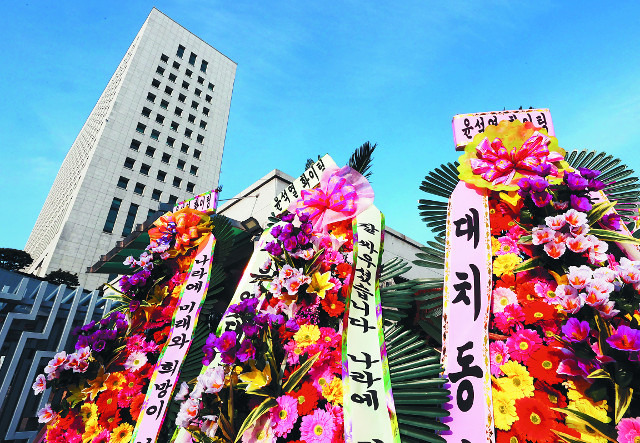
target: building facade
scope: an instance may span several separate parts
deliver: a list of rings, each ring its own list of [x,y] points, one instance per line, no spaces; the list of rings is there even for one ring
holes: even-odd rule
[[[24,249],[35,259],[28,272],[41,276],[59,268],[78,274],[82,287],[93,289],[103,282],[104,276],[85,274],[86,269],[141,222],[163,202],[175,203],[196,194],[214,189],[218,183],[236,66],[234,62],[162,13],[154,8],[133,41],[66,156]]]

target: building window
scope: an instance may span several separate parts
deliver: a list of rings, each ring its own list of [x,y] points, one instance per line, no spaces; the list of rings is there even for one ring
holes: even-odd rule
[[[173,89],[171,87],[167,86],[166,85],[164,92],[168,95],[172,95]]]
[[[185,81],[182,82],[182,87],[183,89],[187,89],[187,91],[189,87],[189,83]]]
[[[157,211],[153,209],[149,209],[148,211],[147,218],[148,219],[155,215],[155,214]],[[154,219],[155,221],[155,216]]]
[[[160,81],[156,79],[153,79],[151,84],[152,86],[152,87],[156,88],[156,89],[160,87]]]
[[[168,78],[169,80],[170,81],[174,83],[177,78],[177,77],[174,73],[170,74]]]
[[[180,187],[181,181],[182,180],[178,177],[174,177],[173,180],[173,186],[176,187]]]
[[[195,175],[197,175],[198,167],[197,167],[193,165],[191,165],[190,170],[190,174]]]
[[[155,148],[151,146],[147,146],[145,153],[147,156],[152,157],[154,156],[155,152]]]
[[[163,115],[159,114],[157,114],[156,118],[156,122],[157,122],[161,124],[164,122],[165,117]]]
[[[166,144],[171,147],[174,147],[175,141],[175,139],[171,137],[167,137],[167,139]]]
[[[179,94],[178,101],[183,102],[181,103],[185,103],[186,96],[183,94]]]
[[[199,105],[199,103],[195,101],[192,101],[191,108],[192,106],[192,108],[197,110]]]
[[[172,65],[173,68],[177,70],[180,68],[180,64],[176,61],[174,61]]]
[[[177,203],[178,197],[173,195],[170,195],[168,203],[171,204],[175,205]]]
[[[202,111],[205,116],[209,116],[209,108],[205,107],[203,107],[203,111]]]
[[[201,61],[201,66],[200,68],[201,72],[206,73],[207,68],[208,66],[208,62],[204,60]]]
[[[211,92],[212,90],[213,92],[214,86],[210,81],[208,84],[208,88]]]
[[[204,78],[200,76],[199,76],[197,80],[199,84],[202,84],[203,86],[204,82]]]
[[[163,182],[165,181],[166,176],[166,172],[159,170],[157,174],[157,180]]]
[[[177,130],[179,126],[178,122],[172,121],[170,128],[171,130],[176,131],[177,131]]]
[[[182,58],[184,54],[185,48],[184,46],[180,45],[179,46],[176,55],[180,58]]]
[[[135,139],[132,139],[130,146],[130,150],[131,149],[135,151],[138,151],[141,144],[141,142]]]
[[[145,186],[144,184],[137,182],[134,189],[134,193],[141,195],[143,194]]]
[[[191,70],[187,69],[186,68],[185,75],[190,78],[191,78],[193,73],[192,72]]]
[[[168,55],[162,54],[160,59],[161,59],[162,62],[167,63],[169,59]]]
[[[178,160],[177,164],[177,168],[180,170],[184,170],[185,162],[184,160]]]
[[[196,88],[194,92],[195,95],[199,97],[201,96],[202,91],[200,89]]]
[[[189,123],[195,123],[195,116],[193,114],[189,114],[188,119]]]
[[[195,65],[195,63],[197,56],[195,53],[191,52],[189,59],[189,64],[194,65]]]
[[[123,230],[122,235],[127,237],[131,233],[135,220],[135,219],[139,206],[133,203],[132,203],[128,211]]]
[[[114,198],[110,207],[107,218],[104,225],[103,230],[105,232],[112,233],[113,229],[118,213],[122,200],[117,198]]]
[[[168,107],[169,102],[168,101],[163,99],[161,102],[160,107],[164,109],[167,109]]]
[[[159,66],[158,66],[156,70],[156,74],[157,73],[161,75],[163,75],[163,74],[165,70],[163,67]]]
[[[167,153],[163,153],[161,161],[164,163],[169,163],[171,156]]]
[[[157,189],[154,189],[152,192],[152,197],[151,195],[152,200],[154,200],[159,201],[161,197],[161,191]]]
[[[204,140],[204,136],[199,134],[197,136],[197,142],[201,144],[202,144]]]
[[[201,129],[206,129],[207,123],[206,121],[202,120],[201,120],[199,125]]]
[[[117,183],[117,187],[124,189],[126,189],[129,181],[127,178],[120,176],[118,181]]]
[[[185,133],[184,133],[187,138],[191,138],[193,131],[191,129],[187,128],[185,128]]]
[[[150,137],[155,140],[158,140],[159,138],[160,133],[159,131],[154,129],[153,131],[152,129],[151,135]]]
[[[189,147],[187,144],[183,143],[182,142],[181,151],[181,152],[186,153],[188,153]]]
[[[142,163],[140,169],[140,173],[143,175],[148,176],[150,169],[150,165]]]
[[[125,168],[129,169],[133,169],[134,163],[135,165],[135,160],[131,158],[127,157],[125,160],[124,165]]]
[[[193,158],[194,157],[196,159],[200,159],[201,151],[196,149],[197,150],[194,150]]]
[[[188,182],[187,184],[186,191],[192,193],[194,190],[195,185],[194,183]]]
[[[178,116],[182,116],[181,115],[183,111],[181,108],[177,107],[176,107],[174,111],[174,114]]]
[[[146,129],[146,125],[142,124],[143,123],[138,122],[136,129],[136,131],[142,134],[144,134]]]
[[[210,95],[206,95],[205,100],[206,102],[211,103],[212,97]]]
[[[153,103],[155,102],[156,97],[157,96],[149,92],[147,96],[147,100]]]

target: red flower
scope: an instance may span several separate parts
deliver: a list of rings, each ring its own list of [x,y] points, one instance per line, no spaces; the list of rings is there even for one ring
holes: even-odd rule
[[[555,420],[554,412],[549,409],[548,405],[534,398],[523,398],[516,401],[516,409],[519,419],[513,424],[512,429],[514,429],[525,438],[531,441],[543,443],[552,443],[557,441],[557,437],[552,431],[559,423]]]
[[[496,429],[496,443],[525,443],[525,439],[516,433],[513,427],[508,431],[502,431]]]
[[[340,279],[344,279],[348,277],[351,274],[352,268],[350,264],[342,262],[344,263],[339,263],[336,267],[336,274]]]
[[[532,353],[530,358],[527,363],[530,374],[535,378],[551,385],[562,382],[563,380],[557,372],[560,361],[560,355],[559,351],[547,346],[544,346]]]
[[[105,415],[112,416],[116,413],[118,406],[118,391],[106,390],[99,394],[96,404],[98,408],[100,415]]]
[[[120,410],[117,408],[113,414],[109,414],[101,412],[99,415],[98,420],[99,424],[104,428],[109,430],[110,432],[121,424]]]
[[[533,301],[538,299],[538,296],[535,290],[535,282],[529,281],[530,282],[519,283],[516,290],[518,301],[522,306],[525,306],[529,303]]]
[[[142,393],[141,393],[137,395],[136,395],[132,400],[130,408],[130,414],[133,420],[137,421],[139,415],[141,410],[141,408],[145,399],[146,395]]]
[[[557,312],[555,308],[543,301],[539,300],[535,300],[524,305],[523,308],[525,315],[525,324],[532,324],[540,322],[546,320],[550,320],[554,318],[556,313]]]
[[[322,301],[321,303],[322,307],[325,311],[329,315],[333,317],[338,317],[344,312],[345,306],[344,302],[339,301],[337,295],[333,293],[328,293]]]
[[[319,395],[315,387],[309,382],[304,382],[301,386],[297,392],[293,392],[288,395],[290,395],[298,400],[298,412],[300,416],[310,414],[317,406]]]

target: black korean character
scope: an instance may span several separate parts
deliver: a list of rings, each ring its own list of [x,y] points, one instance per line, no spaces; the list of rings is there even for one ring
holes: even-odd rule
[[[367,389],[371,388],[371,387],[375,381],[381,380],[381,378],[373,378],[373,374],[369,371],[361,371],[363,372],[352,371],[350,373],[351,379],[358,383],[367,384]]]
[[[452,303],[457,303],[462,301],[465,305],[469,306],[471,301],[466,291],[473,289],[474,300],[473,298],[474,306],[474,321],[478,319],[481,305],[480,276],[479,270],[477,266],[471,263],[469,266],[471,268],[473,276],[473,283],[468,282],[468,273],[462,272],[455,272],[456,276],[460,281],[460,283],[454,284],[453,287],[457,294]]]
[[[198,282],[192,283],[187,284],[186,287],[187,290],[191,290],[200,291],[202,287],[202,281],[199,280]]]
[[[357,268],[355,273],[360,273],[360,279],[365,283],[370,283],[371,277],[372,276],[371,271],[367,270],[363,268]]]
[[[488,118],[487,123],[487,125],[492,125],[497,126],[498,124],[498,119],[497,115],[493,115],[493,116]]]
[[[199,199],[194,199],[189,202],[189,206],[193,209],[197,211],[200,206]]]
[[[368,316],[369,314],[369,304],[365,302],[362,302],[362,306],[359,306],[356,302],[354,298],[351,298],[351,302],[353,307],[356,309],[363,311],[364,311],[364,316]]]
[[[204,254],[201,259],[197,259],[196,258],[195,263],[204,265],[205,264],[211,259],[205,254]]]
[[[474,124],[475,128],[478,128],[478,132],[483,132],[485,128],[484,120],[482,116],[479,117],[478,117],[475,126]]]
[[[184,305],[180,305],[179,308],[180,310],[185,311],[189,311],[189,313],[191,313],[195,307],[196,303],[194,302],[192,302]]]
[[[207,274],[204,267],[192,271],[191,276],[201,279]]]
[[[352,394],[351,399],[355,402],[361,404],[366,403],[369,408],[373,406],[374,410],[378,409],[379,404],[377,396],[377,390],[368,390],[365,394],[361,395],[356,393]]]
[[[163,398],[168,394],[168,390],[171,384],[171,380],[167,380],[163,383],[157,384],[154,383],[155,388],[158,392],[158,398]]]
[[[357,259],[359,264],[363,264],[366,263],[368,269],[372,266],[376,266],[376,263],[374,263],[372,257],[368,254],[363,254],[362,256],[358,255]]]
[[[358,242],[359,245],[368,250],[370,254],[377,253],[378,251],[374,248],[376,244],[372,241],[360,240]]]
[[[275,208],[279,211],[281,211],[283,210],[279,196],[275,196],[277,197],[274,197],[274,204]]]
[[[164,407],[165,402],[164,400],[160,400],[160,406],[152,405],[148,407],[147,406],[146,413],[148,415],[155,415],[157,420],[158,419],[159,419]]]
[[[224,332],[231,331],[235,331],[239,330],[240,326],[242,325],[241,321],[237,318],[229,316],[226,316],[224,320]]]
[[[310,183],[311,182],[314,182],[313,181],[318,179],[318,175],[314,168],[313,164],[306,172],[304,173],[308,175]]]
[[[470,124],[470,122],[468,118],[465,118],[464,121],[464,126],[462,129],[462,131],[466,138],[470,140],[472,139],[472,135],[471,134],[473,130],[473,128]]]
[[[186,316],[180,319],[176,319],[175,323],[175,327],[178,328],[189,329],[191,324],[191,315],[186,315]]]
[[[536,117],[537,125],[544,128],[548,130],[546,115],[543,113],[541,113],[537,116]]]
[[[307,188],[311,187],[310,184],[309,180],[304,173],[300,176],[300,180],[303,188]]]
[[[473,350],[473,342],[469,341],[463,345],[457,348],[457,364],[461,367],[461,371],[449,374],[449,378],[452,383],[456,383],[462,380],[458,385],[456,395],[456,403],[461,411],[466,412],[470,410],[473,405],[474,399],[474,394],[473,385],[467,377],[471,377],[482,378],[484,374],[482,369],[477,365],[472,365],[474,358],[473,354],[464,355],[466,351]]]
[[[533,123],[533,119],[530,113],[526,113],[526,116],[521,118],[523,123],[529,122]]]
[[[366,232],[372,235],[380,231],[371,223],[359,223],[358,226],[361,227]]]
[[[286,189],[282,191],[280,195],[281,200],[286,200],[286,202],[290,203],[290,201],[291,201]]]
[[[374,294],[371,292],[369,288],[365,286],[361,283],[358,283],[353,285],[352,289],[356,291],[359,299],[366,301],[374,297]]]
[[[349,354],[347,354],[350,359],[354,362],[359,363],[363,363],[366,365],[366,369],[370,369],[371,365],[380,361],[381,360],[373,360],[370,354],[365,352],[361,352],[361,354],[365,357],[362,359],[357,359],[355,355]]]
[[[320,159],[315,163],[315,167],[319,170],[323,172],[325,169],[326,168],[322,159]]]
[[[184,346],[190,342],[185,333],[183,333],[176,336],[172,337],[170,343],[166,346],[176,346],[180,348],[182,350]]]
[[[354,326],[358,326],[363,328],[363,333],[367,333],[370,330],[376,328],[373,326],[369,326],[369,321],[365,318],[349,318],[350,324]]]
[[[479,241],[479,215],[478,211],[474,208],[468,208],[472,215],[467,214],[459,219],[454,221],[455,229],[455,233],[456,237],[460,237],[467,234],[467,241],[473,239],[474,243],[474,249],[476,249],[478,245]]]
[[[158,372],[162,374],[169,374],[174,375],[175,372],[178,366],[179,361],[177,360],[173,361],[162,362],[158,371]]]
[[[254,298],[250,291],[243,291],[240,296],[241,301],[242,300],[245,300],[250,298]]]
[[[287,188],[289,192],[293,195],[294,198],[299,198],[299,195],[296,189],[295,188],[294,184],[290,184]]]

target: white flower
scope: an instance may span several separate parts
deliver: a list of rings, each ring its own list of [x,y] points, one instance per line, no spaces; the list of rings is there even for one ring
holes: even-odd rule
[[[35,395],[39,395],[40,394],[46,390],[46,378],[43,374],[39,374],[36,378],[36,379],[32,387],[33,390]]]
[[[499,287],[493,291],[493,312],[503,312],[506,306],[513,304],[517,304],[517,296],[511,289],[507,288]]]
[[[176,401],[184,401],[189,393],[189,386],[186,382],[182,382],[180,388],[178,392],[174,397],[175,402]]]
[[[124,364],[124,367],[134,372],[138,370],[147,363],[147,358],[145,353],[137,351],[138,352],[132,352],[129,356],[127,360]]]
[[[39,410],[37,414],[38,416],[38,422],[41,423],[48,423],[54,419],[55,419],[57,415],[53,409],[52,409],[50,404],[47,404],[43,409]]]

